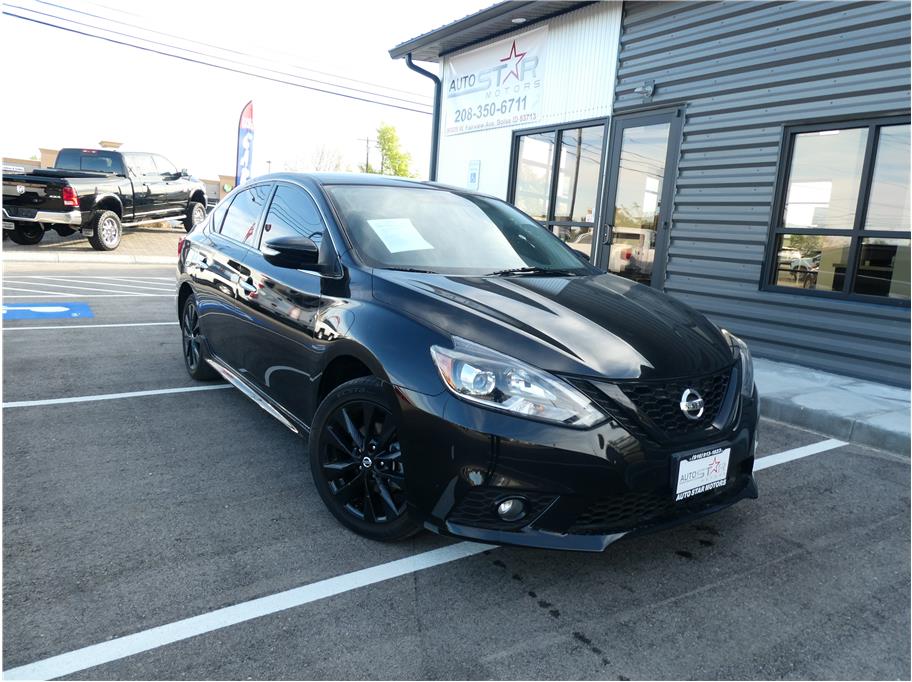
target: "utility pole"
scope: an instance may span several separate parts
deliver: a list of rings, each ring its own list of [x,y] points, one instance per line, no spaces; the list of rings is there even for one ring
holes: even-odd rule
[[[369,164],[370,147],[373,140],[368,137],[366,138],[358,138],[358,141],[364,141],[366,148],[366,155],[364,169],[365,173],[369,172],[370,165]]]

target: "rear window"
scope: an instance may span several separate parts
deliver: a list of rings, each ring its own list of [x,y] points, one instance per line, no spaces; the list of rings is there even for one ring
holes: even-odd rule
[[[111,173],[123,173],[120,155],[116,153],[98,150],[63,149],[59,152],[54,167],[59,169]]]

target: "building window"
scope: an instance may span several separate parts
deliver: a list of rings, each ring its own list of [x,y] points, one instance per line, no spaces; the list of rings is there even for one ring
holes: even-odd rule
[[[595,215],[599,193],[606,123],[602,121],[597,123],[579,123],[532,131],[514,133],[512,173],[508,199],[520,209],[540,222],[576,250],[588,256],[592,255]]]
[[[779,290],[800,290],[821,295],[905,303],[910,300],[910,126],[908,117],[848,123],[841,125],[803,126],[786,130],[784,174],[772,232],[772,260],[769,284]]]

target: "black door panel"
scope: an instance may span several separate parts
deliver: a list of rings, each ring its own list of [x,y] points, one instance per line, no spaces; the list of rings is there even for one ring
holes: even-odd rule
[[[284,406],[305,423],[309,423],[315,407],[312,403],[313,383],[318,381],[327,339],[316,331],[321,315],[321,277],[320,273],[281,267],[272,264],[259,252],[252,252],[244,263],[250,274],[242,281],[244,308],[251,319],[251,327],[257,338],[249,340],[249,351],[244,359],[251,377],[265,393]],[[263,223],[260,240],[261,249],[271,239],[292,236],[305,236],[322,245],[325,228],[320,212],[313,200],[304,190],[290,185],[278,184]],[[326,241],[323,251],[330,245]]]
[[[256,338],[246,300],[255,293],[250,270],[245,262],[253,252],[251,248],[234,237],[250,234],[251,241],[255,238],[261,216],[272,188],[270,184],[254,186],[240,193],[233,199],[222,222],[216,226],[226,233],[217,232],[212,228],[206,230],[204,238],[191,242],[191,248],[200,251],[194,254],[192,266],[188,261],[188,271],[197,283],[198,291],[206,292],[200,303],[201,328],[214,354],[247,378],[251,344]]]

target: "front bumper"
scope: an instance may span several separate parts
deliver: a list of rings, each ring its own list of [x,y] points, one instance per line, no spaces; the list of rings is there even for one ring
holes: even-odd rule
[[[15,228],[15,223],[23,222],[30,223],[45,223],[56,224],[79,227],[82,223],[82,214],[80,210],[76,209],[66,212],[35,211],[34,215],[28,216],[19,215],[11,216],[5,207],[3,210],[2,223],[3,229],[7,229],[11,230]]]
[[[442,534],[485,542],[553,549],[599,551],[620,538],[683,523],[720,510],[743,499],[758,497],[753,471],[757,414],[757,397],[740,400],[735,414],[726,429],[673,443],[657,444],[637,439],[611,419],[590,430],[577,430],[525,420],[470,405],[446,393],[431,397],[399,389],[404,423],[399,435],[407,459],[409,510],[429,529]],[[726,485],[676,504],[672,487],[678,461],[673,455],[722,445],[731,448]],[[505,522],[495,513],[496,505],[510,496],[524,499],[530,512],[519,522]]]

